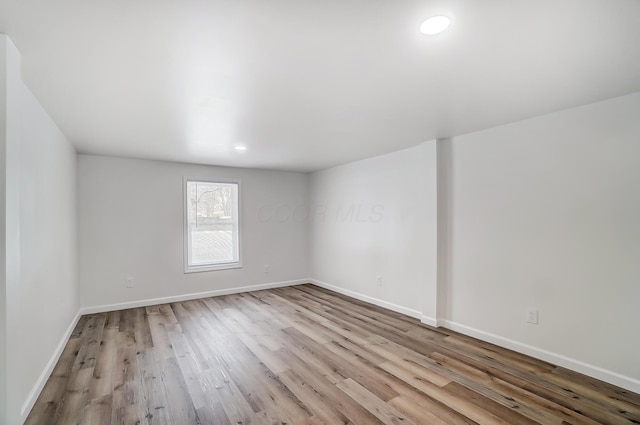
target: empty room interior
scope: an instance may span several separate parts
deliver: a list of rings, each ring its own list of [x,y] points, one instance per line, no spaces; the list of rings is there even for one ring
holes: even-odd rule
[[[244,0],[32,1],[0,0],[0,291],[0,425],[469,424],[640,424],[640,0],[417,0],[395,1]]]

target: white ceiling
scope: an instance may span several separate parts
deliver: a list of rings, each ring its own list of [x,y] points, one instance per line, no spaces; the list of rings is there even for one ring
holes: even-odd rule
[[[0,0],[0,32],[11,36],[23,57],[23,79],[80,152],[224,165],[309,171],[408,147],[427,140],[464,133],[640,90],[640,1],[634,0],[245,0]],[[437,13],[453,17],[449,31],[437,36],[426,36],[417,31],[422,21]],[[232,150],[237,143],[248,146],[246,153]]]

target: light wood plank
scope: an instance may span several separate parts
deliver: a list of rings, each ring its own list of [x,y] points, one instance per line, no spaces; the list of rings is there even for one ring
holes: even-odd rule
[[[295,286],[83,316],[78,323],[25,425],[152,425],[399,424],[457,425],[462,424],[559,425],[640,424],[640,395],[520,354],[444,329],[422,325],[418,320],[311,285]]]

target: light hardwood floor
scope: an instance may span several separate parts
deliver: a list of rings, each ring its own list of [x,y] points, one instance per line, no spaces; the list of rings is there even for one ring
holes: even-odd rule
[[[283,288],[83,316],[68,343],[61,358],[26,423],[30,425],[79,424],[105,425],[110,424],[385,424],[625,424],[640,423],[640,396],[594,379],[447,330],[430,328],[411,318],[310,285]]]

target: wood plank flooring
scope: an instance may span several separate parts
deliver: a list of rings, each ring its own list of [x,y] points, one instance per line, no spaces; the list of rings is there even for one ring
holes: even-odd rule
[[[449,331],[427,327],[417,320],[310,285],[283,288],[83,316],[78,324],[44,390],[26,421],[26,425],[191,424],[215,425],[264,424],[568,424],[640,424],[640,395],[633,393],[571,371]]]

